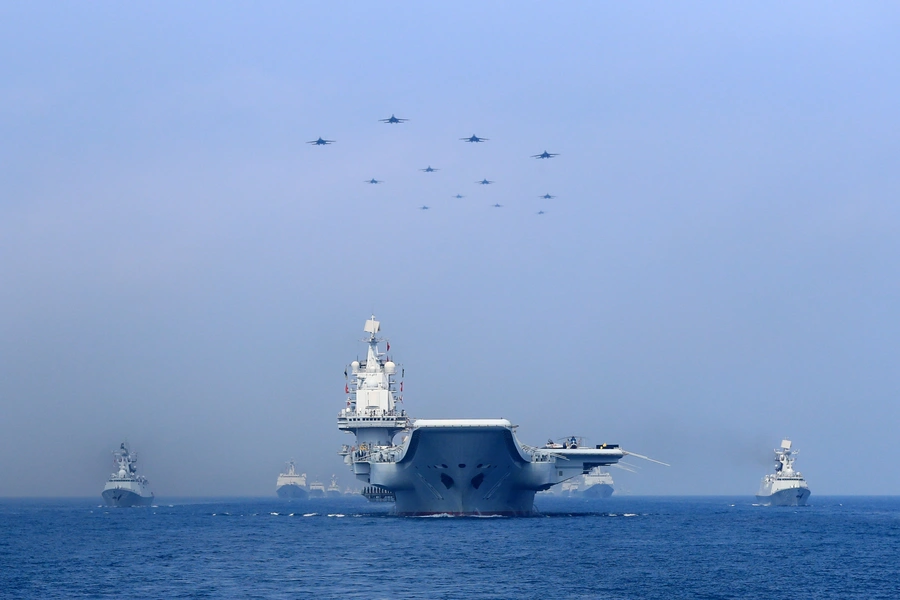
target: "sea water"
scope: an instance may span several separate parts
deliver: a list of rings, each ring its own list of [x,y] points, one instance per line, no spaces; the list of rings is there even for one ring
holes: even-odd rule
[[[900,497],[812,497],[808,507],[761,507],[749,497],[562,499],[539,495],[536,504],[541,516],[523,518],[399,517],[389,514],[390,504],[369,503],[357,496],[288,502],[274,499],[161,500],[150,508],[117,509],[100,506],[99,498],[64,500],[0,500],[0,598],[449,598],[634,599],[673,598],[900,598]]]

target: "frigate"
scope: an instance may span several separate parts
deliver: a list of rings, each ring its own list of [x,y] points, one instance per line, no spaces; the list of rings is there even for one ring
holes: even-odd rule
[[[326,490],[326,495],[330,497],[337,497],[343,495],[340,486],[338,485],[336,475],[332,475],[331,481],[329,485]]]
[[[805,505],[810,493],[807,483],[800,472],[793,469],[794,456],[800,451],[792,449],[792,442],[788,439],[783,439],[780,448],[775,449],[775,473],[766,475],[763,479],[756,499],[759,504],[773,506],[801,506]]]
[[[102,495],[107,505],[118,507],[145,506],[152,504],[154,496],[149,490],[148,480],[144,476],[136,474],[137,454],[130,451],[124,441],[117,450],[113,451],[115,469],[105,485]]]
[[[355,476],[385,496],[394,495],[396,513],[400,515],[533,515],[535,493],[599,467],[613,465],[628,453],[615,444],[603,444],[592,447],[538,448],[518,441],[515,425],[506,419],[412,419],[398,405],[402,400],[404,369],[389,358],[390,342],[381,352],[380,324],[374,316],[365,323],[366,359],[353,361],[345,370],[346,405],[338,412],[337,423],[339,430],[355,435],[355,444],[345,444],[340,453]]]
[[[280,498],[291,499],[305,499],[308,495],[308,491],[306,485],[306,473],[296,473],[294,460],[292,460],[287,464],[285,472],[278,475],[276,486],[276,493]]]

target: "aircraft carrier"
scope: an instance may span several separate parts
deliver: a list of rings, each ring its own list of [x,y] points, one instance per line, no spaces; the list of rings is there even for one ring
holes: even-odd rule
[[[471,419],[413,420],[396,405],[402,400],[404,370],[389,359],[390,344],[381,352],[380,324],[374,316],[365,323],[367,351],[365,360],[352,362],[345,371],[346,406],[338,413],[337,423],[340,430],[355,435],[356,443],[344,445],[340,453],[358,479],[394,495],[396,513],[402,515],[534,515],[534,494],[561,482],[617,462],[627,453],[613,443],[590,447],[542,448],[529,446],[518,441],[513,423],[505,419]],[[402,431],[404,435],[398,444],[395,439]]]
[[[155,495],[149,491],[149,484],[146,478],[136,473],[137,455],[130,452],[124,441],[118,450],[113,452],[115,465],[117,469],[109,478],[102,493],[102,497],[109,506],[121,507],[146,506],[151,505]]]

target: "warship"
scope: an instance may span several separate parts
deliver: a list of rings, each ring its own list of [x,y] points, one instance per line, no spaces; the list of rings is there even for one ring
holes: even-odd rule
[[[308,495],[308,491],[306,485],[306,473],[298,474],[295,469],[295,464],[292,459],[286,466],[286,471],[280,474],[277,479],[276,488],[276,493],[280,498],[291,499],[306,499]]]
[[[775,449],[775,473],[766,475],[763,479],[756,497],[758,503],[767,506],[804,506],[810,494],[807,483],[800,472],[793,469],[794,456],[800,451],[792,449],[792,442],[788,439],[783,439],[780,448]]]
[[[151,504],[154,499],[154,494],[150,492],[148,480],[143,475],[137,475],[136,469],[137,461],[137,454],[129,451],[124,441],[118,450],[113,451],[114,461],[116,471],[112,473],[103,490],[102,496],[107,505],[118,507],[147,506]]]
[[[612,475],[607,471],[598,467],[593,469],[588,473],[583,476],[583,480],[581,492],[583,496],[598,498],[608,498],[614,493],[614,485]]]
[[[310,498],[320,498],[325,497],[326,493],[326,489],[323,483],[318,480],[316,480],[310,483],[308,492]]]
[[[382,498],[394,497],[396,515],[530,515],[535,513],[534,495],[556,484],[590,472],[594,468],[613,465],[628,453],[615,444],[604,444],[591,447],[538,448],[521,443],[516,436],[516,426],[506,419],[412,419],[398,406],[402,401],[404,369],[393,362],[388,355],[390,343],[381,351],[380,324],[373,315],[365,324],[366,359],[353,361],[345,370],[346,405],[340,410],[337,419],[338,430],[355,435],[355,444],[344,444],[339,453],[355,475]],[[404,434],[399,442],[394,441],[400,433]]]
[[[337,497],[343,495],[340,486],[338,485],[336,475],[332,475],[331,481],[329,485],[326,490],[326,495],[330,497]]]

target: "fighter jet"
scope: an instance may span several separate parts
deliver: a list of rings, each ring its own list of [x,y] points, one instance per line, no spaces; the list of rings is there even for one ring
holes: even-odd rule
[[[426,205],[422,205],[424,206],[420,207],[420,210],[428,210],[431,208]]]
[[[475,182],[482,185],[488,185],[494,183],[494,181],[490,181],[486,179],[484,179],[480,181]]]
[[[559,155],[545,151],[543,153],[536,155],[532,155],[532,158],[543,159],[548,159]]]
[[[316,140],[307,142],[308,144],[319,145],[326,145],[331,144],[336,142],[333,140],[326,140],[320,137]]]
[[[556,197],[552,195],[550,195],[549,193],[542,196],[539,196],[539,198],[546,199],[553,199]]]
[[[455,195],[457,196],[453,196],[457,199],[461,199],[466,197],[460,194]]]
[[[541,210],[536,213],[538,215],[544,215],[545,213],[545,211]]]
[[[433,168],[429,165],[428,167],[423,169],[419,169],[420,171],[428,173],[433,172],[439,171],[441,169],[437,168]]]
[[[491,205],[495,208],[501,208],[502,206],[501,204],[497,203],[493,205]]]
[[[384,123],[393,124],[403,123],[407,121],[408,121],[408,119],[398,118],[396,117],[392,114],[390,118],[384,119],[380,119],[379,121]]]
[[[381,180],[377,180],[374,178],[370,179],[372,180],[367,180],[366,183],[373,184],[379,184],[383,182]]]
[[[461,141],[465,141],[471,143],[478,143],[488,141],[488,138],[480,138],[473,134],[471,137],[465,138],[460,138]]]

